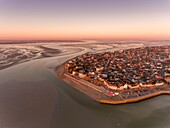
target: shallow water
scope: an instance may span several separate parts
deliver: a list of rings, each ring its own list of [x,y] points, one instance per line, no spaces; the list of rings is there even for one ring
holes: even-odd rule
[[[76,90],[57,78],[53,70],[53,68],[67,60],[73,57],[88,51],[86,48],[84,51],[74,52],[57,57],[34,60],[11,67],[0,71],[0,128],[168,128],[170,124],[170,96],[160,96],[150,99],[136,103],[127,104],[119,105],[111,105],[101,104],[93,100],[84,94]]]

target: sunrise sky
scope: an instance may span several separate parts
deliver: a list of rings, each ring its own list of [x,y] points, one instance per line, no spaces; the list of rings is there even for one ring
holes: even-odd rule
[[[0,0],[0,39],[66,39],[136,39],[160,39],[158,40],[166,39],[170,39],[170,0]]]

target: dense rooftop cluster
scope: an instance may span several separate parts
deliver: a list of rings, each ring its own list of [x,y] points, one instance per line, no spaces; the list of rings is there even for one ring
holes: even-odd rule
[[[111,52],[105,52],[94,54],[88,53],[81,56],[75,58],[69,61],[66,66],[70,74],[77,76],[90,82],[93,83],[98,86],[102,86],[108,89],[115,90],[121,90],[129,88],[147,87],[164,85],[164,83],[169,82],[170,74],[170,46],[152,46],[150,47],[145,47],[122,50]]]

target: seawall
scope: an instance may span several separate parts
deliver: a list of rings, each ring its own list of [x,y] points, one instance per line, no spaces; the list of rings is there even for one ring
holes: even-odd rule
[[[142,96],[134,97],[135,98],[130,98],[126,99],[121,97],[121,95],[115,96],[111,96],[107,93],[102,91],[102,90],[95,87],[96,85],[93,84],[80,78],[76,77],[73,76],[68,73],[66,67],[65,69],[65,64],[67,63],[65,63],[56,68],[56,72],[59,78],[66,82],[68,84],[72,87],[78,90],[92,98],[94,100],[101,103],[112,104],[119,104],[130,103],[137,102],[154,97],[161,95],[166,94],[170,95],[170,91],[166,90],[168,91],[165,90],[153,92],[153,93]],[[93,86],[91,86],[92,84]]]

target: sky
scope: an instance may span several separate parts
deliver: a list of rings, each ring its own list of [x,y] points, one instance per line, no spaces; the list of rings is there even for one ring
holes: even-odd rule
[[[108,40],[117,39],[128,39],[141,40],[145,39],[168,40],[170,39],[170,0],[0,0],[0,40],[7,39],[17,39],[15,40],[24,39],[89,39],[110,39]]]

